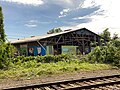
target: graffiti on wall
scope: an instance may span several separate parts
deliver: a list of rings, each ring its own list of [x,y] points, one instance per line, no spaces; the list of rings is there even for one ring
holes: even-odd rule
[[[37,55],[39,55],[40,57],[41,53],[41,47],[37,47]]]
[[[44,47],[36,46],[32,46],[28,47],[28,55],[31,56],[37,56],[37,55],[41,56],[42,54],[42,56],[46,55],[46,51],[42,48]]]
[[[28,48],[28,52],[29,56],[34,56],[34,48]]]

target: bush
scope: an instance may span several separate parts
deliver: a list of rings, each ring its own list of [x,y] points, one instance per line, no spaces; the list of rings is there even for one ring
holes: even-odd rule
[[[108,41],[107,46],[97,46],[92,52],[87,55],[87,58],[89,62],[94,63],[106,63],[115,65],[119,66],[120,64],[120,51],[119,47],[116,47],[113,42],[109,42]]]
[[[13,55],[15,48],[9,43],[7,43],[0,41],[1,45],[0,46],[0,69],[5,68],[7,68],[8,67],[10,62],[11,62],[11,57],[13,57]]]
[[[27,57],[23,56],[18,56],[14,58],[13,57],[12,63],[16,63],[20,61],[23,63],[26,62],[33,60],[35,60],[37,62],[46,63],[55,62],[62,61],[66,61],[70,60],[70,56],[68,55],[55,55],[57,56],[50,55],[46,55],[44,56],[25,56]]]

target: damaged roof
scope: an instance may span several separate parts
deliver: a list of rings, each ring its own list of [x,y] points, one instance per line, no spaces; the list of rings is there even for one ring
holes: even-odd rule
[[[85,28],[80,28],[82,29],[77,29],[73,30],[71,29],[60,32],[59,33],[47,34],[43,36],[33,36],[29,38],[19,39],[20,40],[11,41],[11,45],[12,44],[24,43],[28,42],[39,41],[39,40],[48,38],[53,37],[59,35],[61,35],[67,33],[76,31],[81,30],[86,30],[98,36],[100,36],[95,33]]]

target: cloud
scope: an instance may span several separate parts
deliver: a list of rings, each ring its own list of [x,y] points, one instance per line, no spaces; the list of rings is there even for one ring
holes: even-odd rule
[[[38,23],[38,21],[36,20],[29,20],[28,23]]]
[[[120,11],[117,9],[120,8],[120,4],[119,6],[120,1],[119,0],[113,1],[115,0],[85,0],[81,6],[81,8],[83,8],[87,9],[95,7],[99,7],[100,8],[96,11],[88,15],[84,16],[80,16],[72,18],[74,20],[86,19],[90,19],[90,22],[82,23],[75,26],[74,28],[80,28],[85,27],[93,31],[94,32],[99,33],[106,29],[107,28],[109,28],[109,30],[112,34],[116,32],[117,33],[118,33],[120,37],[120,23],[119,25],[120,21],[119,19],[120,17]],[[68,26],[67,28],[69,28]]]
[[[25,26],[32,28],[34,28],[38,26],[35,24],[25,24]]]
[[[51,22],[50,21],[46,22],[48,21],[44,21],[32,20],[28,20],[30,21],[25,21],[25,25],[24,26],[32,28],[34,28],[40,25],[50,24]]]
[[[3,0],[1,1],[12,2],[20,4],[24,4],[37,6],[44,4],[45,3],[41,0]]]
[[[73,8],[79,5],[79,3],[80,3],[84,0],[44,0],[45,3],[49,4],[58,5],[64,8]]]
[[[33,28],[37,27],[39,22],[36,20],[29,20],[29,22],[28,20],[24,26],[28,27]]]
[[[85,0],[2,0],[0,1],[12,2],[21,4],[25,4],[37,6],[45,4],[48,5],[52,4],[50,5],[58,5],[64,8],[69,8],[67,7],[72,8],[78,6],[80,2],[81,4],[81,2]]]
[[[108,17],[104,15],[104,12],[106,11],[102,10],[99,9],[95,11],[94,12],[84,16],[82,16],[71,18],[74,20],[89,19],[91,20],[96,19],[94,20],[99,19],[102,17]]]
[[[72,18],[73,20],[77,20],[89,18],[87,14],[86,16],[78,17]]]
[[[101,3],[101,0],[85,0],[81,6],[83,8],[89,8],[97,6]]]
[[[58,16],[59,18],[66,17],[70,12],[75,11],[75,10],[80,8],[84,0],[51,0],[52,4],[58,5],[62,7],[63,9],[64,10],[60,11],[60,15]]]
[[[59,17],[58,15],[59,18],[67,16],[68,12],[70,12],[70,9],[68,7],[67,9],[63,9],[60,13]]]
[[[118,1],[108,0],[85,0],[83,5],[82,8],[89,8],[97,6],[100,6],[100,9],[97,11],[91,14],[86,16],[73,18],[75,20],[80,19],[87,18],[91,19],[91,22],[87,23],[83,23],[76,26],[79,27],[85,27],[90,29],[96,32],[102,32],[104,29],[109,28],[109,30],[112,34],[116,32],[117,34],[118,32],[120,37],[120,24],[119,26],[120,21],[118,20],[120,17],[120,11],[117,9],[120,8],[120,4],[119,6],[120,1],[116,0]]]

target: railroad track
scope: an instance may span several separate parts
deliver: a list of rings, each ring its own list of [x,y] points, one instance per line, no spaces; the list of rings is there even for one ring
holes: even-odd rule
[[[89,90],[87,89],[91,90],[89,89],[94,90],[98,90],[96,89],[101,90],[111,90],[111,89],[113,87],[115,88],[113,89],[112,90],[120,90],[120,75],[113,75],[111,76],[96,77],[92,78],[87,78],[76,80],[62,81],[50,83],[46,83],[37,85],[24,86],[20,87],[16,87],[3,89],[4,90],[87,90],[85,89]],[[109,89],[106,89],[107,88]]]

